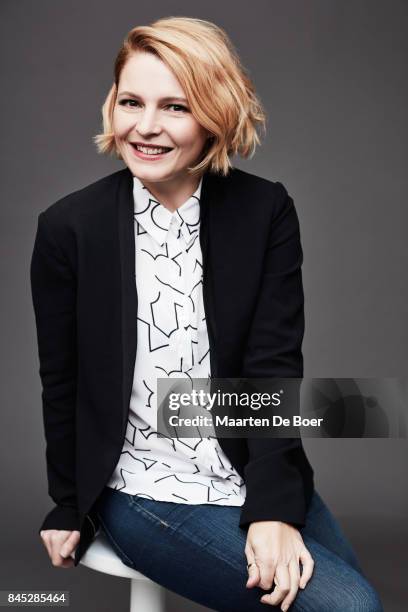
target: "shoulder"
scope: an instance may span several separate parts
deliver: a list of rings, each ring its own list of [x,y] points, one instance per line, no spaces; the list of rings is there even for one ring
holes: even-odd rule
[[[109,225],[115,210],[116,194],[121,178],[125,176],[128,169],[121,170],[103,177],[62,197],[38,213],[36,243],[38,248],[44,252],[60,252],[75,260],[75,252],[78,236],[92,228],[97,227],[105,218],[105,224]]]
[[[121,179],[128,169],[126,168],[103,177],[60,198],[41,211],[40,215],[47,223],[51,225],[71,222],[75,222],[76,218],[86,215],[101,206],[104,201],[108,200],[112,201],[111,197],[115,195],[118,186]]]
[[[229,191],[234,198],[236,202],[241,202],[241,206],[246,206],[250,203],[252,209],[259,209],[275,217],[280,215],[285,209],[294,208],[293,200],[284,184],[277,180],[268,179],[233,167],[227,177],[223,177],[227,191]]]

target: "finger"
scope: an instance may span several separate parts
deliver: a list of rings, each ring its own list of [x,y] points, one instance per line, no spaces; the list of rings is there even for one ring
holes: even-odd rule
[[[78,531],[72,531],[72,532],[68,539],[63,544],[60,549],[60,555],[64,558],[68,558],[75,549],[79,541],[80,537],[80,532]]]
[[[61,558],[61,563],[59,563],[58,567],[63,568],[69,568],[74,567],[75,563],[74,564],[74,559],[71,557],[69,557],[66,559]]]
[[[255,563],[248,568],[248,579],[246,585],[247,588],[251,588],[260,584],[261,577],[258,566]]]
[[[41,531],[40,534],[42,542],[47,551],[49,557],[51,558],[51,544],[49,538],[49,536],[44,532],[46,531]]]
[[[302,573],[299,585],[303,590],[310,579],[313,573],[314,567],[314,561],[308,550],[305,547],[300,554],[300,560],[302,564]]]
[[[59,530],[51,535],[51,560],[54,566],[67,566],[67,563],[63,561],[70,561],[63,558],[61,554],[61,549],[69,538],[71,534],[71,531]]]
[[[272,560],[268,559],[267,561],[262,561],[258,560],[258,564],[260,576],[260,581],[258,586],[264,590],[268,590],[272,588],[275,575],[276,566]]]
[[[288,594],[284,599],[281,606],[281,611],[286,611],[293,602],[295,598],[298,591],[300,578],[300,571],[299,562],[294,559],[292,559],[289,564],[290,584],[290,590]]]
[[[255,560],[255,556],[251,547],[247,546],[245,549],[245,553],[247,561],[247,565],[248,579],[246,585],[247,588],[251,588],[259,584],[260,578],[259,568],[258,567]]]
[[[276,605],[284,599],[288,594],[290,590],[290,576],[288,566],[281,563],[279,563],[276,568],[274,579],[276,586],[272,593],[268,594],[262,596],[260,600],[263,603],[267,603],[271,605]]]

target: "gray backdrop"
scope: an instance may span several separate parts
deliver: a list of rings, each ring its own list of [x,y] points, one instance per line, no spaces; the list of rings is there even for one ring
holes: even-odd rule
[[[3,294],[2,323],[2,462],[4,478],[0,519],[3,526],[1,552],[2,568],[0,589],[70,589],[72,611],[128,609],[128,580],[106,576],[83,567],[66,571],[52,566],[36,531],[52,504],[47,493],[36,336],[29,283],[29,267],[38,213],[59,198],[124,166],[121,162],[98,155],[91,139],[101,127],[100,107],[112,81],[114,58],[128,29],[164,16],[184,15],[208,19],[227,29],[252,77],[268,114],[268,132],[252,161],[234,160],[237,167],[283,183],[294,199],[301,225],[306,324],[304,344],[305,377],[404,377],[407,373],[408,338],[407,307],[408,291],[407,200],[407,97],[408,4],[404,1],[279,0],[225,1],[154,1],[149,11],[147,3],[124,1],[1,0],[2,120],[2,185],[1,264]],[[383,599],[387,611],[402,610],[408,594],[401,566],[406,563],[408,491],[407,440],[305,440],[305,448],[315,469],[317,487],[356,548],[362,564]],[[204,609],[172,593],[167,593],[168,611]]]

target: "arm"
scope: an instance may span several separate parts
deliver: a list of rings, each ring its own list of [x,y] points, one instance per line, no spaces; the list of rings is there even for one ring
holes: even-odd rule
[[[56,231],[43,211],[39,216],[30,270],[31,288],[37,331],[38,348],[40,367],[39,372],[42,384],[42,400],[46,445],[46,457],[49,495],[57,505],[47,514],[39,531],[50,529],[59,529],[70,530],[79,529],[79,518],[77,508],[75,474],[75,414],[77,379],[76,317],[76,280],[67,260],[55,241]]]
[[[303,378],[303,360],[301,348],[304,331],[304,299],[301,269],[303,259],[298,218],[292,199],[282,184],[278,183],[276,199],[276,211],[271,223],[268,246],[265,255],[262,283],[249,335],[243,362],[242,376],[249,378]],[[247,438],[249,460],[244,470],[247,494],[241,511],[240,526],[247,527],[254,521],[274,520],[288,523],[301,528],[305,523],[306,507],[306,491],[312,486],[313,472],[304,452],[301,438]]]

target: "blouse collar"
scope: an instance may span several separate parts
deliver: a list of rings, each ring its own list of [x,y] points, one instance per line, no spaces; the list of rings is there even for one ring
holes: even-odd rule
[[[182,205],[172,212],[159,202],[149,191],[138,177],[134,176],[133,181],[134,211],[134,218],[153,239],[161,246],[166,242],[169,231],[173,231],[178,238],[182,235],[187,245],[187,247],[199,231],[200,221],[200,200],[203,177],[201,177],[199,184],[196,190]]]

